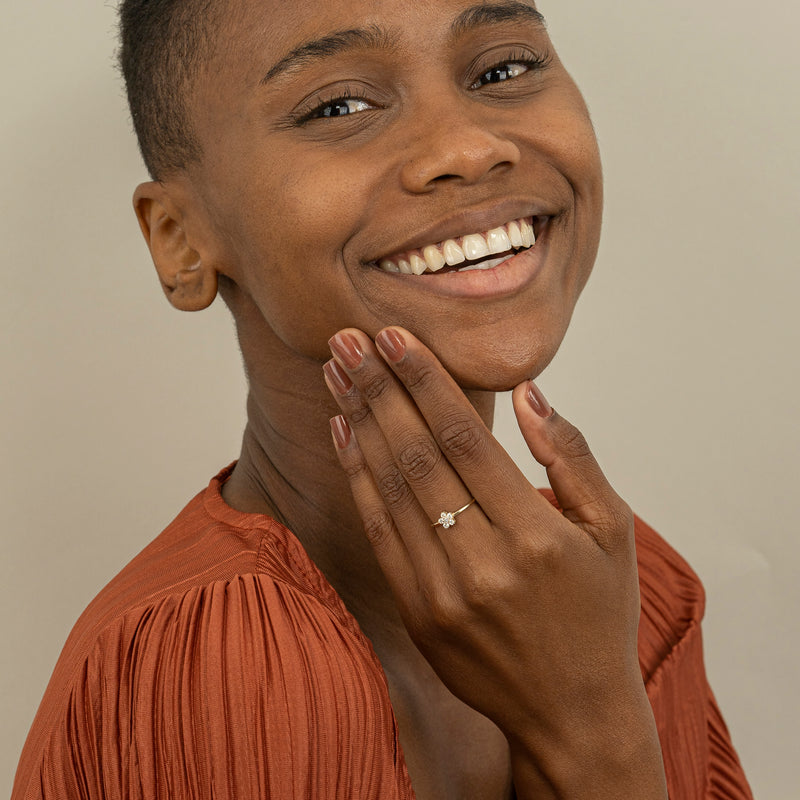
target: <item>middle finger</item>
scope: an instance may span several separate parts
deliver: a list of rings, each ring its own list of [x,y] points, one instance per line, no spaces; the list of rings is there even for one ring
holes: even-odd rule
[[[368,459],[367,449],[377,454],[381,446],[403,477],[426,516],[428,532],[425,538],[436,533],[433,526],[442,512],[460,509],[472,499],[466,486],[442,453],[422,415],[407,392],[380,356],[369,338],[360,332],[343,331],[331,340],[331,348],[337,361],[345,370],[359,392],[358,408],[346,409],[342,402],[343,394],[336,398],[357,434],[357,438]],[[478,506],[468,510],[471,523],[486,520]],[[409,530],[407,535],[418,535]],[[400,508],[400,517],[405,509]]]

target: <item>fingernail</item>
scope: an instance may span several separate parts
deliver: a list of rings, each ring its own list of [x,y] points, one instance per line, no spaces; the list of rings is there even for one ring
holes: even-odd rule
[[[353,386],[352,382],[342,368],[335,360],[332,359],[323,365],[323,370],[339,394],[343,395],[347,393]]]
[[[379,332],[376,338],[376,343],[381,351],[393,362],[399,362],[405,354],[406,346],[403,337],[392,329],[387,329]]]
[[[329,345],[333,353],[341,359],[348,368],[356,368],[361,362],[364,355],[356,339],[351,334],[343,333],[338,333],[329,340]]]
[[[527,397],[530,404],[539,417],[546,418],[551,416],[554,411],[544,396],[534,382],[531,379],[528,383]]]
[[[332,433],[336,446],[340,449],[345,449],[349,444],[351,436],[351,430],[347,422],[343,416],[339,415],[331,419],[330,422]]]

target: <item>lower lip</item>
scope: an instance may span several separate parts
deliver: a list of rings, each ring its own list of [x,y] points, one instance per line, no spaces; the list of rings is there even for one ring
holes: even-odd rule
[[[550,226],[546,226],[532,247],[517,254],[493,268],[484,270],[477,269],[436,274],[425,273],[419,276],[385,272],[375,269],[391,280],[413,283],[414,287],[426,292],[447,297],[481,300],[502,298],[516,294],[533,281],[543,267],[547,249],[547,231]]]

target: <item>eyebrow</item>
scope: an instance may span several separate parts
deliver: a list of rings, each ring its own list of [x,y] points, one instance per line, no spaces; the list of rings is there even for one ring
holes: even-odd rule
[[[377,26],[371,26],[364,28],[352,29],[335,32],[318,39],[301,44],[279,60],[267,73],[261,81],[262,85],[288,70],[297,68],[313,62],[339,54],[343,52],[361,49],[391,49],[394,44],[393,38],[385,31]]]
[[[392,49],[395,45],[395,37],[376,25],[339,31],[299,45],[284,56],[269,70],[261,81],[262,86],[285,72],[344,52],[365,49]],[[464,11],[452,22],[450,36],[455,38],[481,26],[516,21],[533,22],[543,27],[546,23],[543,15],[530,5],[516,0],[499,0],[498,2],[477,4]]]
[[[481,26],[513,21],[520,22],[533,22],[541,27],[545,27],[545,18],[540,12],[530,5],[516,0],[505,0],[500,2],[488,3],[475,5],[467,9],[456,18],[451,27],[451,37],[455,38]]]

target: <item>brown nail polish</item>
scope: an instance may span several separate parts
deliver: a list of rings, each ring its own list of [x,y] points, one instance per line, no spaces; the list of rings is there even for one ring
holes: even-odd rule
[[[530,404],[539,417],[546,418],[552,415],[553,410],[549,403],[533,381],[531,379],[528,383],[527,396]]]
[[[376,343],[382,352],[393,362],[399,362],[405,354],[406,348],[404,340],[401,335],[391,329],[380,331],[376,338]]]
[[[361,362],[364,356],[356,339],[351,334],[343,333],[339,333],[329,340],[329,345],[333,353],[343,362],[346,367],[352,369],[358,366]]]
[[[323,369],[328,378],[338,393],[342,395],[346,394],[353,386],[352,382],[338,363],[334,360],[330,360],[323,365]]]
[[[336,445],[339,449],[345,449],[349,444],[351,436],[351,430],[347,422],[343,416],[339,415],[330,420],[331,429]]]

